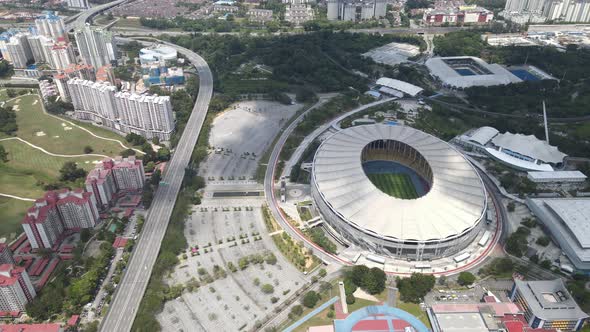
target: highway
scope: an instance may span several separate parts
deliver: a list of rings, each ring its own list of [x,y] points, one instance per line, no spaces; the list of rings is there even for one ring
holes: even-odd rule
[[[73,21],[66,23],[66,32],[82,26],[86,23],[93,17],[97,14],[102,12],[106,10],[119,5],[123,3],[128,0],[118,0],[115,1],[93,7],[92,7],[85,11],[77,15],[77,17]]]
[[[166,171],[163,178],[164,183],[158,187],[142,231],[132,255],[122,280],[114,295],[108,312],[100,327],[100,331],[109,332],[118,331],[116,332],[130,331],[146,288],[162,242],[178,194],[182,183],[183,177],[206,116],[213,89],[213,78],[207,63],[197,54],[187,49],[168,43],[188,59],[195,67],[199,74],[200,84],[199,93],[190,117]]]

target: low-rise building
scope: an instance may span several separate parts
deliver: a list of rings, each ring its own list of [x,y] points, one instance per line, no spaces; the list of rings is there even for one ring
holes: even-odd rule
[[[459,7],[452,7],[441,9],[428,9],[423,14],[423,22],[428,25],[439,25],[448,24],[453,25],[476,24],[486,24],[492,21],[494,16],[493,12],[481,7],[473,6],[461,6]]]
[[[18,267],[11,264],[2,264],[0,267],[0,311],[5,312],[20,312],[25,310],[25,305],[35,298],[36,294],[35,290],[24,267]]]
[[[518,304],[524,312],[524,316],[529,325],[533,328],[556,329],[564,332],[569,331],[579,331],[587,320],[589,316],[581,310],[567,289],[562,279],[534,281],[523,281],[516,279],[510,295],[511,300]]]
[[[272,10],[262,9],[249,9],[247,13],[249,20],[253,22],[261,23],[265,23],[271,21],[273,18],[273,12]]]
[[[292,4],[287,6],[285,14],[285,21],[294,24],[295,26],[299,26],[308,21],[313,20],[314,16],[313,8],[307,4],[301,3],[299,4]]]

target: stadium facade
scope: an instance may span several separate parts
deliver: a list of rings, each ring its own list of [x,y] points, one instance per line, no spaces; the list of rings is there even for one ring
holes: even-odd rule
[[[348,128],[334,134],[325,140],[316,152],[312,169],[312,196],[327,225],[326,229],[342,242],[359,246],[372,252],[389,257],[414,260],[428,260],[453,255],[465,248],[473,241],[481,229],[487,206],[487,197],[483,183],[477,172],[464,156],[447,143],[433,136],[410,127],[375,124]],[[384,192],[372,183],[365,171],[364,164],[376,162],[388,162],[409,169],[421,178],[425,190],[416,199],[403,199]]]

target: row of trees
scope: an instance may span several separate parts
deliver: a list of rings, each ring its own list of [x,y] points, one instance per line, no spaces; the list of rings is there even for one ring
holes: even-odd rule
[[[11,109],[7,107],[0,107],[0,133],[7,135],[11,135],[15,134],[18,129],[18,126],[16,120],[16,116],[15,112]]]

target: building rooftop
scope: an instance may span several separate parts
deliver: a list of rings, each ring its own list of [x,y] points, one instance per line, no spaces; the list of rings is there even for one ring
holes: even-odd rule
[[[534,281],[523,281],[516,279],[515,281],[516,287],[520,292],[522,296],[526,301],[530,309],[535,316],[541,319],[550,321],[557,320],[577,320],[583,318],[588,318],[589,316],[581,310],[568,291],[562,279]]]
[[[498,130],[492,127],[486,126],[473,130],[465,135],[468,139],[477,143],[481,145],[485,145],[494,137],[499,134]]]
[[[59,332],[64,331],[60,324],[54,323],[46,323],[44,324],[0,324],[0,332]]]
[[[459,56],[457,57],[436,57],[428,59],[425,64],[433,75],[439,78],[446,85],[459,88],[465,88],[473,86],[490,86],[522,82],[523,81],[503,67],[497,64],[489,64],[478,58],[466,56]],[[455,62],[462,61],[473,64],[484,71],[477,74],[460,74],[457,70],[447,63],[447,61],[453,61]]]
[[[559,151],[557,147],[548,144],[545,140],[541,140],[532,135],[515,134],[508,132],[496,135],[492,140],[492,143],[497,146],[516,152],[522,155],[526,156],[549,163],[561,163],[563,159],[567,155]]]
[[[553,179],[559,180],[560,179],[570,179],[574,178],[581,179],[586,179],[587,177],[582,172],[575,170],[577,171],[562,171],[540,172],[532,171],[534,172],[528,172],[529,177],[534,180]]]
[[[382,77],[377,80],[376,84],[394,89],[402,92],[411,96],[415,96],[423,91],[423,89],[419,87],[409,83],[395,79],[390,78],[386,77]]]

